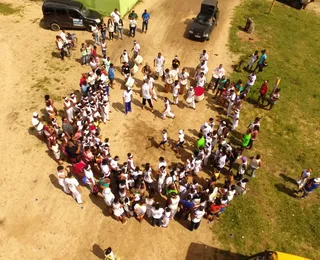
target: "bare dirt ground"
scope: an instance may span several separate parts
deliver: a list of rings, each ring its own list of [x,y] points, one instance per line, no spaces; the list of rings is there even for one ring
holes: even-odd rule
[[[47,148],[34,135],[34,131],[31,127],[32,111],[44,112],[44,94],[51,94],[58,108],[62,110],[62,97],[78,89],[78,81],[82,72],[87,72],[88,68],[82,68],[78,61],[80,54],[78,49],[68,61],[62,62],[58,59],[54,44],[55,32],[41,28],[39,22],[42,17],[41,4],[17,0],[12,4],[23,6],[22,15],[0,16],[0,36],[2,60],[0,67],[3,77],[0,84],[1,89],[0,116],[0,158],[1,162],[0,189],[1,204],[0,219],[0,259],[96,259],[102,256],[102,250],[110,245],[121,259],[214,259],[203,250],[193,252],[187,248],[193,243],[219,247],[211,227],[203,222],[198,231],[192,233],[178,222],[171,222],[168,229],[153,228],[147,222],[140,224],[132,218],[125,227],[106,215],[104,202],[101,197],[91,197],[88,190],[83,187],[86,204],[80,206],[69,196],[65,195],[58,185],[55,175],[57,164],[48,154]],[[170,162],[179,162],[192,153],[196,132],[202,123],[212,116],[218,120],[218,115],[210,101],[210,96],[197,105],[196,111],[186,108],[185,101],[173,109],[176,116],[175,120],[163,120],[159,118],[159,112],[142,111],[140,96],[136,93],[134,97],[133,113],[126,117],[123,113],[120,82],[111,93],[112,107],[111,121],[102,130],[102,137],[110,137],[112,154],[121,156],[120,162],[126,161],[126,153],[134,153],[136,165],[149,162],[156,167],[158,157],[162,155]],[[220,2],[220,21],[209,42],[195,42],[184,37],[186,26],[199,10],[201,1],[169,0],[146,0],[134,9],[140,14],[146,7],[151,13],[150,27],[147,34],[137,33],[136,40],[141,44],[143,60],[151,62],[160,50],[169,64],[176,53],[180,58],[182,66],[194,68],[198,62],[198,56],[203,49],[207,49],[210,56],[209,67],[211,72],[219,63],[223,63],[226,71],[230,73],[232,61],[227,48],[228,30],[233,9],[241,0],[225,0]],[[159,142],[162,128],[168,128],[170,138],[176,140],[178,129],[184,129],[187,143],[183,158],[177,157],[170,148],[164,152],[154,147],[154,142]],[[108,42],[108,53],[115,65],[119,66],[119,57],[123,49],[131,49],[133,40],[125,37],[123,41]],[[91,39],[90,32],[76,31],[80,43]],[[171,96],[162,92],[163,82],[157,81],[159,96]],[[159,111],[163,109],[162,100],[155,103],[155,109]],[[139,83],[142,77],[140,72],[136,75]],[[116,77],[123,78],[118,71]],[[125,21],[125,28],[129,24]]]

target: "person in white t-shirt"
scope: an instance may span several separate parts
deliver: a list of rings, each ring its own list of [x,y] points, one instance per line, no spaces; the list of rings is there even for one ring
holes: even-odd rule
[[[141,47],[140,49],[140,44],[136,42],[138,41],[134,40],[133,46],[132,51],[133,49],[133,55],[134,53],[133,58],[135,59],[139,54],[140,56],[140,51]]]
[[[197,85],[199,87],[203,87],[203,89],[206,82],[206,78],[203,72],[202,72],[196,77]]]
[[[64,172],[64,167],[60,165],[60,166],[57,167],[57,171],[58,181],[59,185],[62,187],[65,193],[69,194],[71,193],[68,187],[68,186],[65,181],[66,177],[66,176]]]
[[[167,173],[165,168],[167,167],[163,166],[159,169],[158,176],[158,192],[161,194],[165,185],[165,181],[167,176]]]
[[[173,194],[171,198],[169,199],[168,200],[168,206],[171,210],[171,220],[173,220],[175,216],[176,212],[177,213],[180,200],[180,196],[176,194]]]
[[[141,222],[143,221],[145,213],[146,213],[147,207],[146,207],[144,199],[142,199],[137,203],[135,204],[134,209],[135,214],[138,221]]]
[[[120,63],[125,64],[123,63],[128,63],[129,61],[129,55],[127,51],[125,50],[124,50],[120,57]]]
[[[179,101],[179,93],[180,87],[179,82],[177,79],[174,83],[172,91],[173,99],[173,104],[178,105]]]
[[[119,9],[114,9],[114,10],[110,15],[113,21],[114,25],[114,32],[117,33],[118,29],[119,22],[121,18],[121,15],[119,11],[117,10]]]
[[[259,169],[261,166],[261,155],[259,154],[255,156],[254,156],[251,161],[248,168],[248,172],[249,170],[253,171],[251,173],[251,177],[255,177],[255,174],[258,168]]]
[[[156,91],[155,84],[154,85],[155,81],[154,78],[149,75],[151,74],[146,74],[148,75],[144,76],[144,78],[147,82],[149,86],[151,93],[152,98],[156,101],[157,101],[157,95]]]
[[[125,108],[125,114],[127,115],[128,112],[132,112],[131,104],[132,98],[132,91],[130,87],[126,87],[126,89],[123,93],[123,100]]]
[[[203,50],[203,51],[200,55],[200,63],[204,61],[206,64],[208,62],[209,56],[206,51],[207,50]]]
[[[162,132],[162,140],[159,145],[159,147],[163,146],[164,151],[165,150],[165,146],[168,141],[168,134],[166,129],[163,129]]]
[[[248,80],[245,85],[244,87],[245,91],[246,89],[248,94],[249,93],[251,89],[254,85],[257,78],[257,77],[255,72],[253,72],[248,75]]]
[[[112,249],[110,247],[104,250],[104,260],[116,260],[116,258],[113,252],[112,253]]]
[[[200,225],[200,223],[205,213],[204,207],[202,206],[198,207],[200,208],[194,210],[191,214],[191,220],[190,231],[197,230]]]
[[[167,228],[169,224],[171,217],[171,210],[168,206],[166,209],[165,207],[165,211],[163,217],[163,222],[162,226],[163,228]]]
[[[164,108],[163,114],[163,118],[164,120],[167,116],[171,118],[175,118],[175,116],[171,111],[170,103],[168,99],[165,96],[164,100],[165,110]]]
[[[144,81],[144,83],[141,89],[142,103],[142,109],[144,109],[147,101],[151,109],[151,112],[153,112],[152,95],[152,89],[151,91],[150,87],[148,83],[146,78]]]
[[[161,54],[160,52],[159,52],[157,57],[154,59],[154,63],[156,78],[163,77],[164,73],[164,69],[165,59]]]
[[[91,192],[93,191],[93,187],[96,183],[94,177],[93,172],[90,165],[88,164],[87,164],[84,169],[84,173],[86,177],[86,183],[90,188]]]
[[[222,64],[220,64],[213,72],[212,77],[215,81],[215,85],[213,91],[215,91],[218,86],[219,80],[220,78],[221,80],[222,76],[225,76],[225,69],[224,69]]]
[[[81,204],[83,203],[81,194],[81,190],[79,186],[79,182],[77,180],[72,174],[71,172],[68,172],[68,175],[66,179],[65,177],[65,182],[71,192],[73,197],[77,202],[77,203]]]
[[[127,222],[127,220],[125,212],[122,204],[120,203],[118,198],[115,198],[112,204],[113,212],[113,213],[117,220],[121,222],[122,224],[126,224]]]
[[[186,101],[187,103],[187,107],[191,107],[195,110],[196,107],[195,102],[195,92],[193,86],[189,86],[191,87],[187,90],[187,97]]]
[[[232,122],[232,126],[231,130],[233,131],[238,127],[240,115],[240,109],[235,109],[234,112],[234,114]]]
[[[135,37],[135,34],[137,25],[137,21],[134,19],[130,19],[129,22],[129,28],[130,30],[129,37]]]
[[[179,133],[178,137],[178,141],[176,145],[176,152],[179,153],[181,147],[182,149],[184,142],[184,132],[181,128],[181,130],[179,130],[178,135]]]
[[[196,71],[196,75],[197,77],[200,73],[204,73],[202,74],[206,75],[209,69],[206,62],[204,61],[203,61],[197,66]]]
[[[185,69],[184,67],[181,72],[181,73],[178,74],[179,82],[181,86],[180,93],[180,94],[184,94],[185,93],[185,89],[189,88],[188,87],[188,79],[190,75],[189,74]]]
[[[151,209],[152,217],[152,226],[158,225],[156,226],[160,227],[161,223],[162,215],[163,217],[164,210],[165,209],[161,208],[159,203],[156,203],[154,207]]]
[[[43,139],[43,125],[40,120],[39,116],[37,112],[34,112],[33,115],[32,119],[32,123],[33,127],[37,130],[38,135],[40,139]]]
[[[301,174],[299,179],[297,180],[298,190],[299,191],[304,187],[308,179],[309,178],[310,178],[312,172],[312,168],[307,168],[309,169],[304,169]]]

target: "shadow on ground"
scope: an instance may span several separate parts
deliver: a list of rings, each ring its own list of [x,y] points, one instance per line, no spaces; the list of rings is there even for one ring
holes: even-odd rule
[[[247,259],[248,256],[231,252],[226,250],[223,250],[199,243],[191,243],[188,250],[187,255],[185,259],[188,260],[196,260],[194,259],[201,260],[238,260]]]

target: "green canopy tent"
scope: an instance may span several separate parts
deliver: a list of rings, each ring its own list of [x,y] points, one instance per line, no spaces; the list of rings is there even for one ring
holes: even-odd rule
[[[120,11],[121,15],[125,14],[135,5],[138,0],[76,0],[80,2],[81,2],[87,7],[94,10],[98,11],[102,14],[106,16],[109,16],[112,11],[116,8]]]

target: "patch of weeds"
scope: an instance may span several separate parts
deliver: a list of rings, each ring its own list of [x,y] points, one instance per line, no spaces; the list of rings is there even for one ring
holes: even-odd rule
[[[11,4],[1,3],[0,4],[0,14],[6,16],[15,14],[19,14],[21,12],[22,8],[20,7],[12,7],[12,5]]]
[[[50,86],[50,79],[48,77],[44,77],[42,78],[37,80],[37,81],[32,87],[31,85],[31,89],[32,89],[38,92],[38,91],[42,90],[46,92],[47,92],[49,91],[48,86],[49,84]]]

